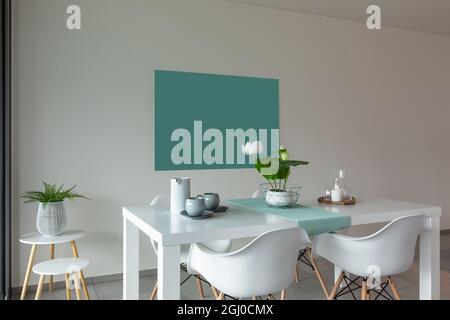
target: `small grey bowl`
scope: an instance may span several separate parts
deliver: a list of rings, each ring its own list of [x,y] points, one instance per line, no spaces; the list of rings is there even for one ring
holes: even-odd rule
[[[206,209],[209,210],[214,210],[219,207],[220,201],[220,199],[219,194],[215,193],[205,193],[204,192],[203,197],[205,201]]]
[[[188,215],[194,217],[201,216],[204,212],[206,209],[205,199],[202,197],[197,197],[193,198],[188,198],[186,201],[185,205],[186,211]]]

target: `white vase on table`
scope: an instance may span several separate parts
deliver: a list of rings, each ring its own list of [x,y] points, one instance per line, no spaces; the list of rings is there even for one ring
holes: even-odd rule
[[[266,204],[273,207],[288,208],[294,206],[297,202],[299,198],[300,194],[301,186],[291,186],[287,187],[283,190],[273,190],[270,185],[266,184],[261,184],[261,193],[264,195]]]
[[[59,202],[49,203],[39,203],[36,224],[38,231],[43,235],[49,237],[55,236],[59,235],[64,232],[66,226],[67,220],[65,206],[63,201]]]
[[[266,201],[269,205],[277,207],[282,207],[290,205],[294,200],[295,194],[291,191],[267,191],[266,196]]]

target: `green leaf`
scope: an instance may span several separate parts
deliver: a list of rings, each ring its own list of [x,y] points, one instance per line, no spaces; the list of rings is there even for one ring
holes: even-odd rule
[[[291,167],[292,166],[307,165],[310,163],[306,161],[294,160],[283,160],[281,161],[280,162],[280,167],[285,166]]]
[[[51,203],[64,201],[65,199],[74,200],[77,198],[81,198],[89,200],[89,198],[74,192],[76,185],[68,189],[64,189],[64,183],[59,186],[55,183],[56,184],[49,184],[43,181],[44,188],[44,192],[38,191],[30,191],[22,193],[22,198],[25,199],[24,203],[40,202],[43,203]]]
[[[259,173],[273,185],[278,189],[284,188],[290,175],[291,166],[292,167],[303,165],[307,165],[310,163],[308,161],[296,160],[288,160],[289,155],[287,149],[279,149],[280,158],[258,158],[256,162],[255,167]],[[262,174],[263,168],[271,168],[272,161],[278,161],[278,169],[276,173],[270,175],[266,175]]]

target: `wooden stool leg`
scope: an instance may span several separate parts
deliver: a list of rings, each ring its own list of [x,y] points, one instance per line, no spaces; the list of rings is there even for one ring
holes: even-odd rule
[[[42,292],[44,285],[45,279],[45,275],[41,275],[40,277],[38,286],[35,298],[35,300],[40,300]]]
[[[71,292],[70,283],[69,274],[65,274],[66,291],[66,296],[67,300],[71,300]]]
[[[298,283],[299,281],[299,272],[298,263],[297,261],[294,272],[295,278],[295,282]]]
[[[221,292],[218,297],[217,300],[224,300],[224,294],[225,293]]]
[[[26,296],[27,290],[28,285],[32,270],[32,268],[36,252],[37,246],[38,245],[33,245],[31,250],[29,258],[25,276],[23,284],[23,286],[21,294],[21,300],[25,300]]]
[[[307,249],[309,256],[309,257],[314,269],[314,271],[318,279],[322,289],[326,297],[328,298],[329,296],[328,290],[323,279],[323,277],[319,269],[316,261],[312,255],[311,249],[309,248]]]
[[[153,289],[149,298],[149,300],[155,300],[157,294],[158,288],[158,283],[156,283]]]
[[[363,279],[362,283],[361,294],[361,300],[367,300],[368,295],[367,290],[367,279]]]
[[[86,285],[83,271],[80,271],[80,279],[83,289],[86,300],[90,300],[90,296]],[[77,248],[75,241],[71,241],[71,245],[73,253],[73,255],[75,258],[79,258],[79,256]]]
[[[51,244],[50,247],[50,259],[53,260],[54,258],[55,245],[53,244]],[[53,290],[53,276],[51,276],[53,275],[49,276],[49,292],[52,292]]]
[[[389,276],[388,278],[388,282],[393,294],[395,299],[397,300],[401,300],[399,292],[395,283],[393,279]]]
[[[339,289],[340,285],[342,282],[344,278],[344,272],[341,272],[330,294],[328,298],[328,300],[334,300],[336,298],[337,290]]]
[[[286,290],[285,289],[281,291],[281,298],[279,299],[283,300],[286,300]]]
[[[204,293],[204,292],[201,281],[198,277],[194,277],[196,278],[196,283],[199,294],[201,299],[203,300],[205,298]]]
[[[81,272],[77,273],[79,274],[75,273],[74,274],[74,281],[75,291],[77,299],[77,300],[81,300],[81,290],[80,286]]]

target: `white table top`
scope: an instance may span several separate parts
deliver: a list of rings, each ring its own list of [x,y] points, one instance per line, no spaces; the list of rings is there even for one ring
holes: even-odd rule
[[[231,207],[227,212],[219,213],[208,219],[200,220],[195,220],[179,215],[170,214],[168,208],[147,205],[126,207],[123,208],[123,216],[156,241],[166,246],[210,241],[224,239],[232,239],[249,237],[276,229],[296,227],[296,223],[274,215],[258,213],[242,207],[226,204]],[[318,204],[317,201],[306,201],[301,204],[313,207],[318,207],[338,213],[351,216],[351,225],[357,225],[392,221],[405,215],[416,215],[439,216],[442,208],[436,206],[414,203],[384,199],[376,199],[359,198],[355,206],[326,206]]]
[[[381,198],[357,198],[357,202],[355,205],[345,206],[329,206],[320,204],[316,201],[308,201],[302,204],[313,207],[319,207],[333,212],[351,216],[351,225],[359,225],[391,221],[404,216],[414,215],[441,216],[441,208],[437,206],[417,203],[400,201]]]
[[[23,235],[19,240],[22,243],[32,245],[40,245],[59,244],[77,240],[85,236],[85,232],[80,230],[68,230],[57,236],[51,237],[47,237],[37,232]]]
[[[195,220],[181,215],[171,214],[168,208],[147,205],[145,206],[123,207],[123,216],[128,219],[151,238],[165,246],[185,244],[218,240],[242,238],[254,236],[271,230],[297,227],[297,223],[272,215],[268,215],[262,214],[236,206],[230,205],[228,211],[216,214],[211,218],[199,220]]]

